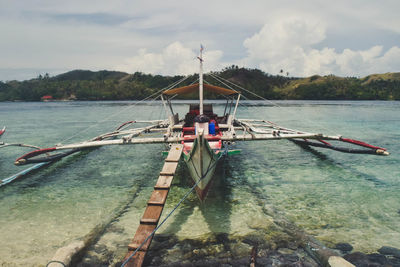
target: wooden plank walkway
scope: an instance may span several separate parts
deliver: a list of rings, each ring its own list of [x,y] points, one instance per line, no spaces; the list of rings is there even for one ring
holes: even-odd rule
[[[163,210],[175,172],[177,168],[179,160],[181,156],[184,145],[176,144],[172,145],[156,184],[147,204],[146,209],[140,221],[140,224],[132,241],[128,246],[128,252],[125,257],[124,261],[130,257],[133,253],[146,239],[155,229],[157,226]],[[132,267],[137,267],[142,266],[144,259],[153,237],[152,235],[125,266]]]

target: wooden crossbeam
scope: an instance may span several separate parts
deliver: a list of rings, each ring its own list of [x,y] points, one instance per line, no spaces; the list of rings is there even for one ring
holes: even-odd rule
[[[181,156],[182,150],[181,145],[174,145],[176,146],[172,146],[165,161],[168,162],[179,162]]]
[[[130,267],[137,267],[142,266],[147,252],[153,237],[148,238],[157,226],[162,213],[177,166],[183,150],[183,145],[179,144],[173,144],[171,147],[161,172],[147,204],[147,206],[141,219],[140,224],[131,243],[128,246],[128,252],[125,257],[124,261],[129,258],[136,249],[140,247],[136,254],[131,258],[125,266]]]
[[[175,173],[176,169],[178,165],[178,162],[170,162],[166,161],[164,164],[164,165],[161,172],[160,171],[160,175],[171,176],[173,176]]]
[[[153,187],[156,189],[169,189],[171,185],[173,178],[173,176],[168,176],[160,175],[158,180],[155,186]]]

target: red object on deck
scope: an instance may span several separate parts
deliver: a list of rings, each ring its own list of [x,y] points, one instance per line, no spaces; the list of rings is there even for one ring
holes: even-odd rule
[[[203,138],[207,140],[208,141],[217,141],[221,140],[221,136],[219,135],[211,136],[213,135],[208,135]],[[197,138],[196,135],[186,135],[188,136],[184,136],[184,141],[193,141]]]
[[[183,127],[183,132],[194,132],[195,131],[195,127]]]

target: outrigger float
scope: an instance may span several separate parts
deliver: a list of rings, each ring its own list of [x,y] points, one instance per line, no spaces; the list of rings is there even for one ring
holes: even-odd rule
[[[6,129],[5,125],[1,131],[0,129],[0,136],[2,136],[6,130]]]
[[[17,173],[6,178],[0,179],[0,187],[1,187],[13,182],[18,179],[22,178],[27,175],[33,172],[34,171],[38,170],[46,165],[50,163],[51,162],[42,162],[31,166]],[[0,148],[3,148],[15,146],[32,148],[36,149],[40,149],[39,147],[35,146],[18,143],[10,143],[0,142]],[[0,137],[6,132],[6,128],[5,125],[1,131],[0,129]]]
[[[190,192],[195,190],[200,200],[204,201],[210,188],[218,160],[225,155],[238,153],[240,151],[228,149],[237,142],[244,141],[267,141],[287,139],[301,146],[324,148],[346,153],[385,155],[389,155],[386,149],[360,141],[339,136],[334,136],[291,129],[280,126],[268,120],[240,119],[235,117],[241,96],[240,90],[247,90],[211,73],[211,77],[226,87],[212,85],[203,81],[203,60],[201,48],[199,57],[200,67],[198,83],[177,88],[178,82],[160,93],[165,111],[171,115],[165,120],[141,121],[129,121],[124,123],[111,132],[106,133],[80,143],[60,145],[48,148],[37,149],[16,159],[15,164],[20,165],[35,163],[51,162],[80,151],[92,148],[111,145],[128,145],[158,143],[169,145],[170,151],[148,204],[134,238],[131,243],[123,265],[128,266],[141,266],[150,243],[155,232],[159,227],[158,223],[179,161],[183,158],[189,170],[194,186]],[[199,104],[190,104],[188,113],[183,118],[179,118],[178,114],[173,112],[172,100],[176,95],[195,93],[199,92]],[[223,114],[215,114],[211,104],[205,104],[203,100],[203,90],[224,96],[227,100]],[[137,124],[144,124],[144,127],[133,127]]]

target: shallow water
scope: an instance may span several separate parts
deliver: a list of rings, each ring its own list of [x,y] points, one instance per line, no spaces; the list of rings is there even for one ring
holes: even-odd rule
[[[195,195],[190,196],[159,231],[159,234],[176,236],[177,240],[192,239],[204,240],[216,234],[225,233],[233,238],[263,232],[266,238],[273,235],[271,225],[275,215],[294,223],[303,230],[328,244],[348,242],[361,252],[372,252],[384,245],[400,247],[400,171],[399,167],[400,102],[359,101],[277,101],[278,106],[260,101],[243,104],[238,111],[238,117],[267,119],[284,126],[315,132],[337,134],[385,147],[392,153],[389,157],[345,154],[319,149],[307,151],[287,141],[255,142],[237,143],[236,147],[242,150],[241,154],[232,156],[220,163],[214,185],[205,204],[200,204]],[[161,151],[167,149],[162,145],[140,145],[105,147],[74,155],[0,189],[0,266],[31,266],[46,265],[58,248],[65,246],[76,240],[99,234],[92,229],[102,224],[106,229],[88,255],[104,256],[110,264],[120,261],[136,229],[163,162]],[[133,102],[67,102],[21,103],[0,103],[0,128],[7,125],[7,131],[0,140],[7,143],[20,142],[46,147],[62,142],[66,143],[84,140],[112,129],[124,121],[144,119],[162,119],[165,115],[160,103],[137,104]],[[187,168],[181,163],[170,192],[163,216],[171,210],[190,187]],[[23,148],[14,147],[0,149],[1,180],[23,169],[12,164],[13,160],[28,150]],[[182,100],[175,108],[183,116],[188,106]],[[172,254],[168,256],[179,260],[182,254]],[[218,105],[213,108],[221,113],[223,106]]]

